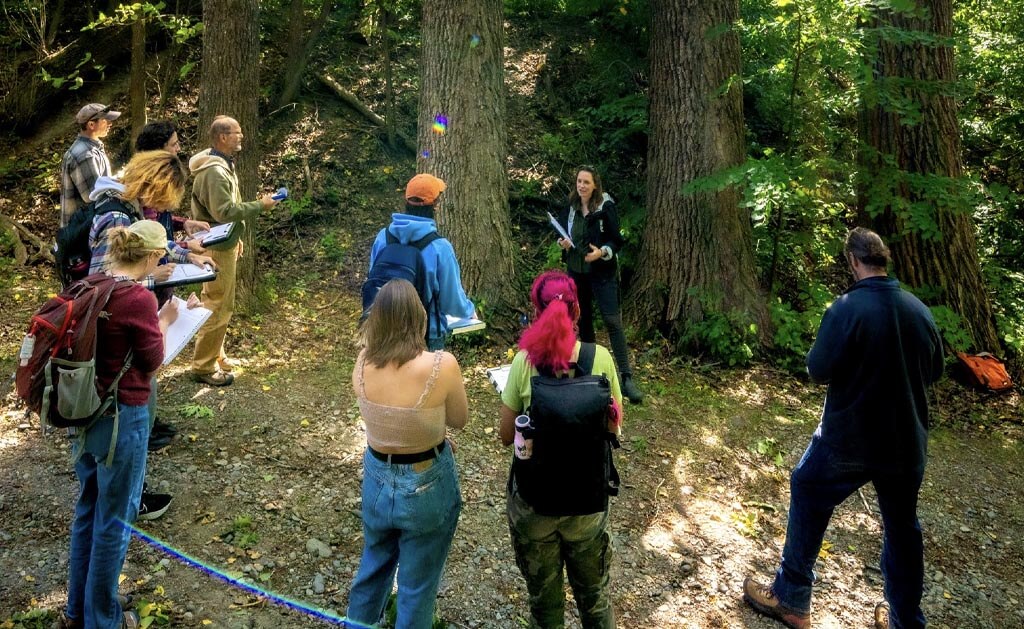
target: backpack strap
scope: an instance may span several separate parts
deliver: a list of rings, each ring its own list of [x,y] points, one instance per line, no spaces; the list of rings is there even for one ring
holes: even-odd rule
[[[432,295],[431,303],[427,304],[428,315],[433,317],[438,331],[444,329],[443,322],[443,315],[440,309],[439,301],[437,293]],[[441,238],[440,234],[435,230],[415,241],[409,243],[420,251],[421,259],[421,263],[425,268],[425,263],[422,262],[422,252],[431,243]],[[428,327],[428,335],[429,333],[429,325]]]
[[[435,230],[417,240],[409,243],[421,251],[432,242],[441,238],[440,234]]]
[[[596,356],[596,343],[581,342],[579,353],[576,362],[575,376],[582,376],[589,375],[592,373],[594,361]]]
[[[399,243],[398,237],[393,234],[388,230],[386,228],[385,232],[386,238],[386,245],[395,244]]]

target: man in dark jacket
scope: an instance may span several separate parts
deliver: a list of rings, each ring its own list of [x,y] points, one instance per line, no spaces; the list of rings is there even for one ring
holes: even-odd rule
[[[787,535],[781,563],[772,586],[761,586],[749,577],[744,583],[744,600],[758,611],[796,629],[810,627],[810,606],[815,562],[834,508],[869,481],[876,491],[884,528],[881,568],[885,579],[885,601],[875,608],[875,626],[879,629],[925,627],[925,620],[920,605],[923,587],[923,541],[916,511],[926,460],[928,417],[927,387],[940,377],[944,366],[941,338],[928,308],[885,273],[890,251],[875,232],[857,227],[847,236],[845,255],[857,282],[825,311],[815,343],[807,357],[807,369],[813,382],[829,384],[822,418],[810,444],[791,476],[791,497]]]

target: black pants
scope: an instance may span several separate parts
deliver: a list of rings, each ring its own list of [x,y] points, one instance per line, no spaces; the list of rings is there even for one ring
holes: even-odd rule
[[[624,376],[632,375],[620,308],[618,280],[613,276],[606,278],[596,277],[590,274],[578,274],[569,272],[577,287],[580,310],[579,329],[579,337],[582,342],[595,342],[595,334],[593,322],[593,302],[596,301],[609,335],[611,348],[619,373]]]

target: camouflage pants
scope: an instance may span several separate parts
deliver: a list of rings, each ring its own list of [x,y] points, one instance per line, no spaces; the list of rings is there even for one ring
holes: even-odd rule
[[[563,573],[564,566],[585,629],[611,629],[615,627],[614,613],[608,595],[609,571],[612,553],[607,527],[608,511],[588,515],[559,517],[538,515],[514,491],[507,497],[507,511],[511,538],[518,566],[526,581],[532,618],[531,627],[543,629],[560,629],[565,626],[564,611],[565,599]]]

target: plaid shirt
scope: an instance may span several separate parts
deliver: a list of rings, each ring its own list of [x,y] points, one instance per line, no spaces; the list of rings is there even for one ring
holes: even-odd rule
[[[137,220],[123,212],[113,211],[95,218],[89,237],[89,242],[92,253],[90,264],[89,274],[104,272],[109,268],[109,241],[106,236],[109,230],[114,227],[128,227]],[[184,263],[188,262],[189,251],[183,248],[172,241],[168,241],[168,254],[161,263],[167,262]],[[154,278],[151,274],[139,282],[148,289],[153,289],[155,282]]]
[[[102,142],[79,135],[64,156],[61,169],[61,210],[60,223],[62,227],[67,224],[72,214],[80,207],[88,203],[90,194],[100,176],[111,176],[111,167]]]

